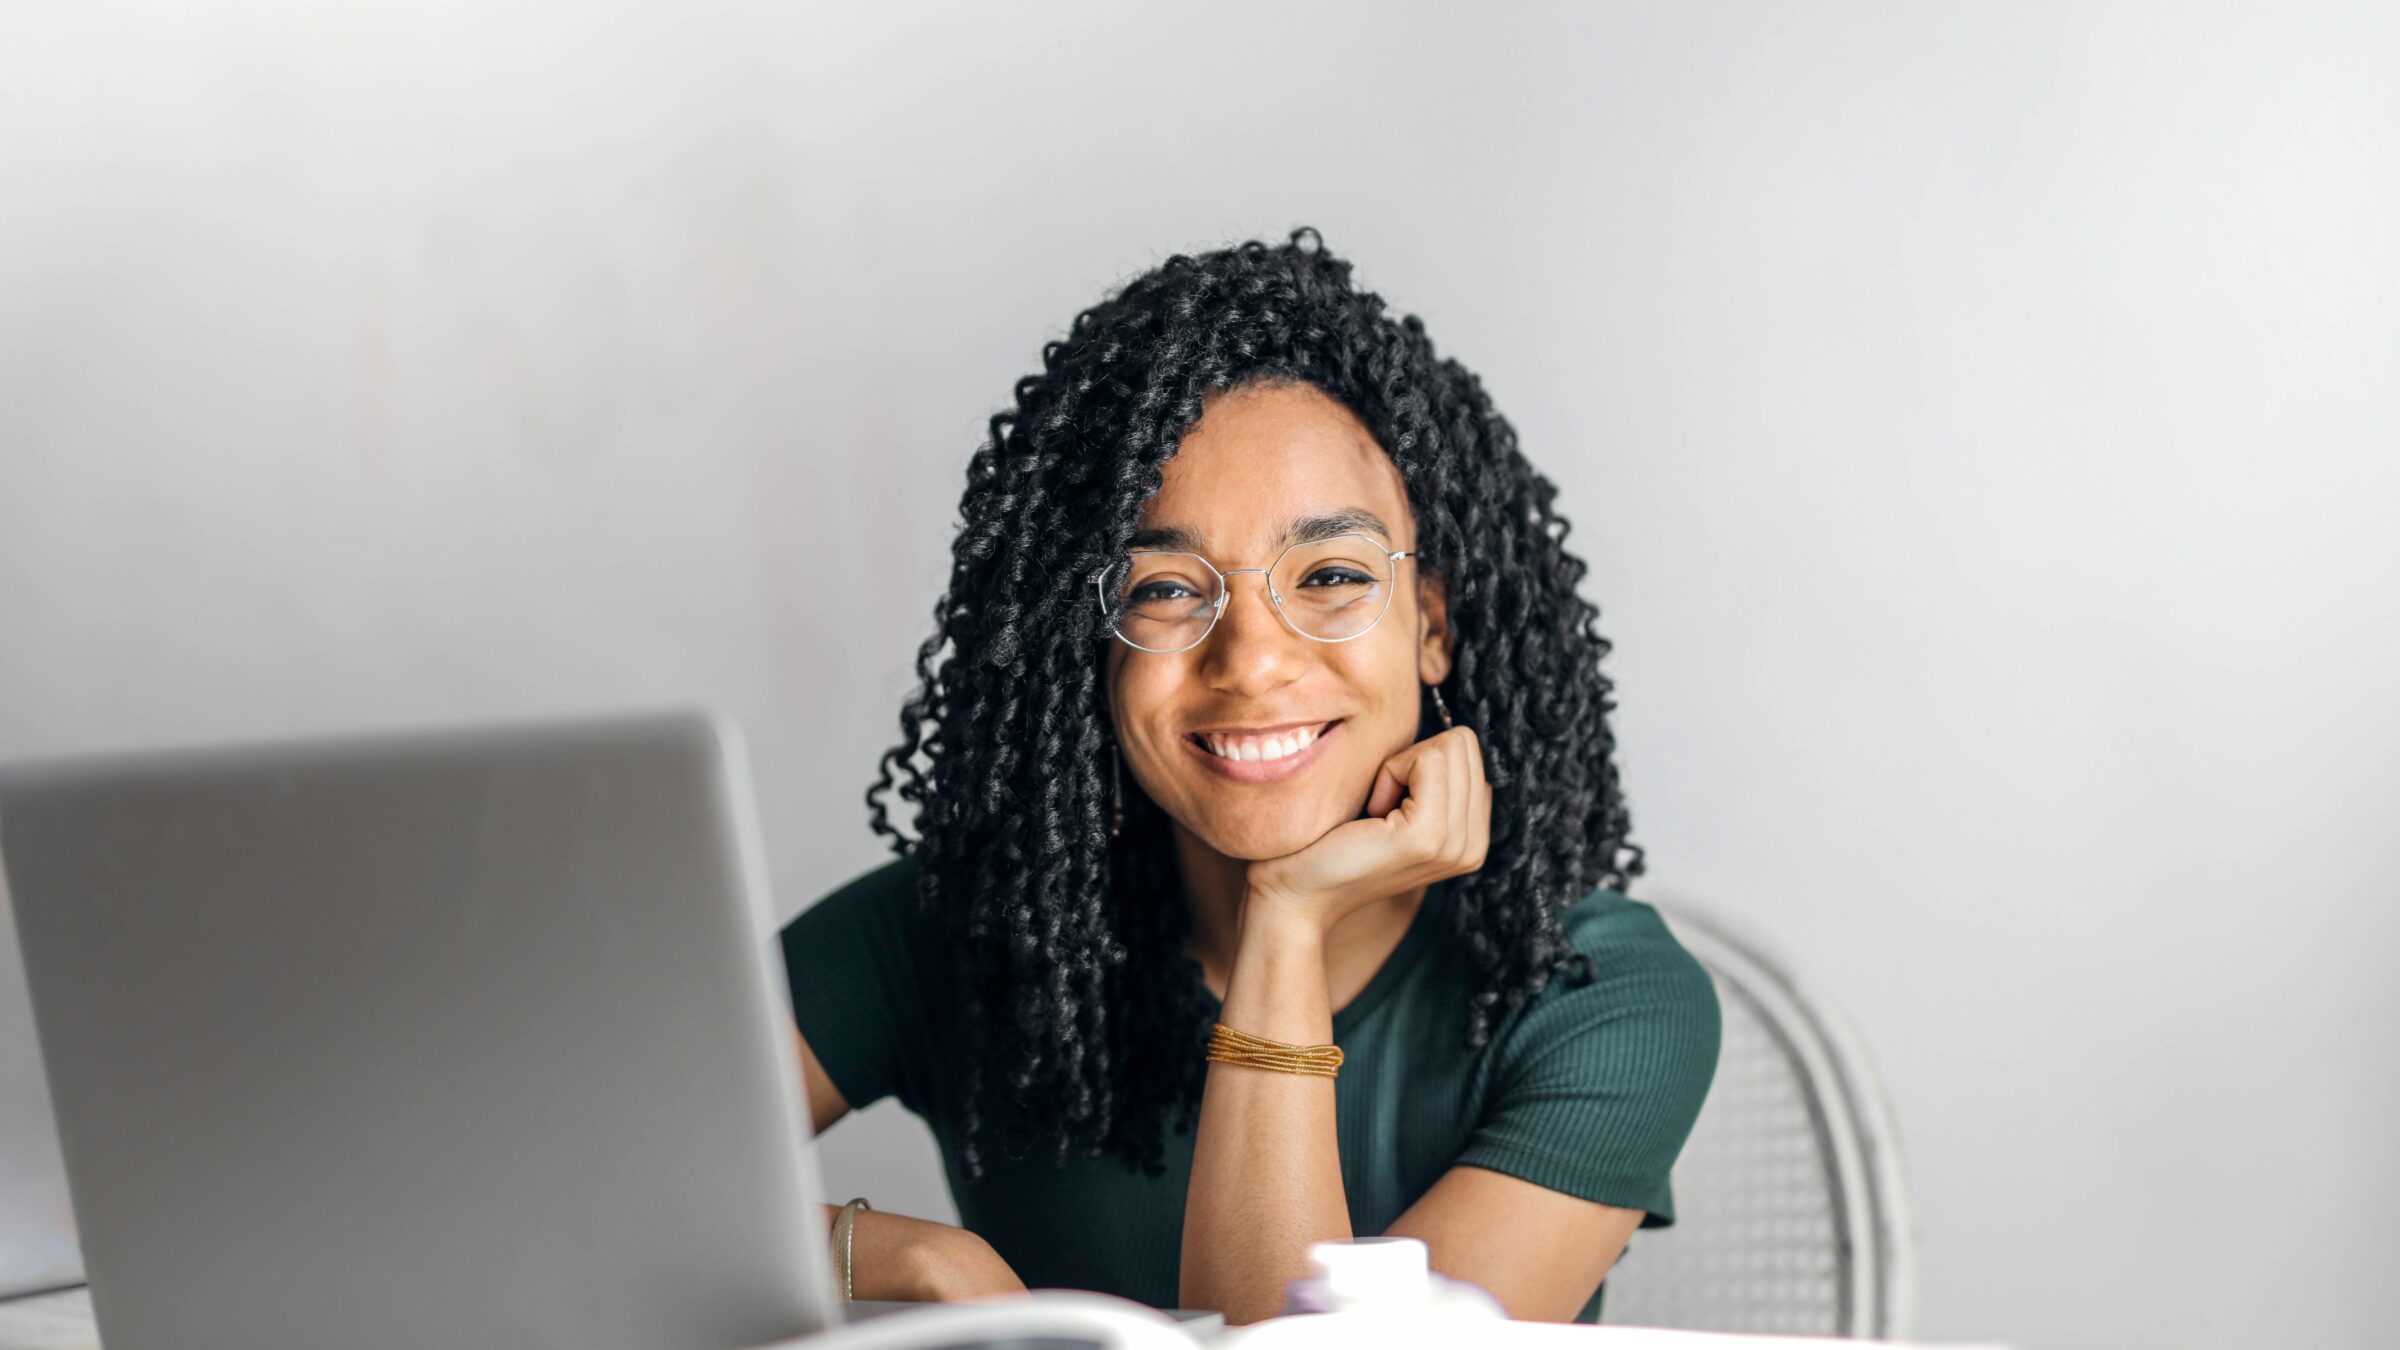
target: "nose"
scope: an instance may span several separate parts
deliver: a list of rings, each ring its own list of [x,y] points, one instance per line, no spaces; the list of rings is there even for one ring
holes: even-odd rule
[[[1262,568],[1225,573],[1226,600],[1214,627],[1201,646],[1201,677],[1213,687],[1248,696],[1260,695],[1298,676],[1307,659],[1307,640],[1292,630],[1275,610]]]

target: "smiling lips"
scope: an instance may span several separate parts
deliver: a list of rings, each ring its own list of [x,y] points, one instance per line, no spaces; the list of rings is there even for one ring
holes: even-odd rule
[[[1245,782],[1275,781],[1291,776],[1316,758],[1318,747],[1337,729],[1342,719],[1324,723],[1253,734],[1193,733],[1182,738],[1211,768],[1228,777]]]
[[[1293,729],[1285,732],[1250,735],[1238,735],[1215,733],[1194,733],[1212,752],[1223,758],[1237,760],[1276,760],[1305,749],[1329,723]]]

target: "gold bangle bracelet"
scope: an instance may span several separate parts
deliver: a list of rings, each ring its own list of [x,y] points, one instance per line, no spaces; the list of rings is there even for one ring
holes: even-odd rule
[[[1336,1078],[1344,1053],[1337,1045],[1302,1046],[1255,1037],[1218,1023],[1213,1027],[1205,1058],[1211,1062],[1326,1078]]]

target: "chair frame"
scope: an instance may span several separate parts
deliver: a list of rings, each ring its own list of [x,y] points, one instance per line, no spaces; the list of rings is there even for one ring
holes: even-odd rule
[[[1861,1039],[1825,989],[1800,971],[1775,940],[1710,904],[1672,891],[1638,897],[1655,908],[1678,938],[1712,975],[1739,988],[1762,1007],[1769,1032],[1779,1038],[1802,1070],[1835,1186],[1834,1202],[1845,1252],[1841,1264],[1842,1336],[1900,1340],[1909,1335],[1914,1322],[1915,1222],[1894,1113]]]

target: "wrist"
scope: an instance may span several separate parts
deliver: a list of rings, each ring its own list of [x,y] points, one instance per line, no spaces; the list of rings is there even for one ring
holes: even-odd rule
[[[1328,926],[1320,908],[1296,901],[1267,888],[1253,886],[1245,889],[1238,929],[1239,944],[1244,949],[1266,944],[1282,949],[1322,950]]]
[[[1306,988],[1327,989],[1327,977],[1324,959],[1326,931],[1316,916],[1270,904],[1246,904],[1239,923],[1233,970],[1227,991],[1230,998],[1235,982],[1260,990],[1297,991]]]
[[[1022,1288],[997,1252],[978,1235],[957,1226],[872,1210],[863,1210],[854,1216],[853,1296],[860,1300],[947,1301]],[[838,1212],[838,1206],[828,1206],[828,1215]]]
[[[1238,1031],[1293,1044],[1316,1045],[1330,1039],[1330,991],[1324,956],[1324,932],[1314,917],[1272,905],[1246,905],[1220,1019]]]

